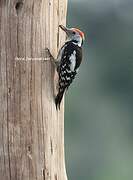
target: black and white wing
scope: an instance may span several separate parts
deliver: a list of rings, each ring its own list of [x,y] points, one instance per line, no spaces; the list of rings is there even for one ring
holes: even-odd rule
[[[72,41],[65,43],[65,44],[61,49],[58,56],[59,64],[58,68],[57,69],[59,77],[59,88],[58,93],[56,99],[56,107],[59,106],[60,108],[60,105],[63,95],[65,91],[69,87],[73,80],[74,79],[82,60],[82,48],[77,45],[75,45]]]

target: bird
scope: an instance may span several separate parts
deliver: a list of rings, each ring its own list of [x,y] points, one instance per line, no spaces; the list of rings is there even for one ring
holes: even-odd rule
[[[58,92],[55,98],[56,109],[59,109],[60,111],[60,106],[63,96],[65,92],[73,81],[76,75],[77,74],[82,61],[82,46],[84,42],[85,38],[85,36],[83,32],[77,28],[68,28],[62,25],[59,25],[59,29],[60,28],[65,32],[67,37],[65,42],[58,52],[57,59],[55,60],[51,54],[49,50],[48,50],[53,63],[55,64],[57,72],[59,77],[58,84]]]

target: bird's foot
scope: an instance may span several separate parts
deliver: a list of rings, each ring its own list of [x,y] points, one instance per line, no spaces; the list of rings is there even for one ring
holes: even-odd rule
[[[46,56],[48,56],[49,57],[51,61],[54,65],[56,68],[57,70],[58,63],[51,53],[49,49],[47,48],[45,48],[45,52]]]
[[[45,48],[45,52],[47,56],[48,55],[51,59],[55,59],[54,58],[49,49],[47,48]]]

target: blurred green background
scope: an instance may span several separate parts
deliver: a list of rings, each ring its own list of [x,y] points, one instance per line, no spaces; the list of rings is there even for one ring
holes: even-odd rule
[[[129,180],[133,179],[133,0],[69,0],[68,5],[68,12],[67,23],[68,27],[77,27],[84,31],[86,40],[84,44],[84,58],[78,75],[68,92],[66,96],[65,117],[65,141],[66,159],[68,179],[71,180]]]

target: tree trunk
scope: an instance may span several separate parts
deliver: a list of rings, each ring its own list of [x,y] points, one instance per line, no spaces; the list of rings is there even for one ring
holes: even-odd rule
[[[58,24],[65,24],[66,18],[67,0],[0,0],[0,180],[67,180],[64,159],[64,110],[62,106],[60,111],[56,111],[54,99],[54,90],[55,84],[54,78],[55,70],[50,61],[42,58],[43,51],[47,46],[55,57],[57,54],[57,50],[65,39],[63,32],[59,32]]]

